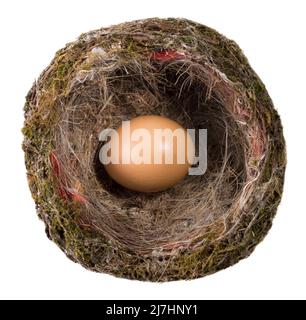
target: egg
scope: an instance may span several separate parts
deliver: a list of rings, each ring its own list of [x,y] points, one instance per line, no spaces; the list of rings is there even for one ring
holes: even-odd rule
[[[194,152],[194,145],[192,140],[186,129],[175,121],[165,117],[153,115],[138,116],[130,121],[122,122],[122,124],[111,137],[109,144],[109,155],[112,160],[110,163],[104,165],[105,169],[109,176],[119,184],[131,190],[141,192],[157,192],[165,190],[173,186],[180,181],[183,177],[187,175]],[[113,138],[116,136],[117,140]]]

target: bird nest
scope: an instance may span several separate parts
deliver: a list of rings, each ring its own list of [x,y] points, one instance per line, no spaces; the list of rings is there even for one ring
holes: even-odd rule
[[[45,222],[47,235],[73,260],[91,270],[134,279],[157,281],[197,278],[227,267],[248,256],[269,230],[281,197],[286,160],[285,146],[280,119],[262,82],[251,68],[246,58],[236,44],[208,27],[183,19],[148,19],[121,24],[86,33],[56,53],[54,60],[43,72],[28,94],[25,107],[24,148],[29,185],[36,204],[39,217]],[[160,115],[173,119],[186,128],[206,128],[208,133],[207,149],[208,167],[204,175],[188,176],[172,188],[158,193],[139,193],[127,190],[110,179],[97,156],[100,148],[99,133],[106,128],[116,128],[125,120],[147,114]]]

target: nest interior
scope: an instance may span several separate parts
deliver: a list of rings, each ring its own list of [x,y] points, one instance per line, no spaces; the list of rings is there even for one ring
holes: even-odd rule
[[[210,28],[184,19],[147,19],[104,28],[81,35],[79,39],[58,52],[50,65],[45,69],[28,94],[25,108],[24,145],[29,183],[41,219],[45,222],[47,235],[73,260],[94,271],[108,273],[133,279],[160,281],[197,278],[227,267],[248,256],[269,230],[281,197],[286,160],[285,146],[280,119],[264,86],[237,45]],[[116,128],[125,120],[148,114],[162,115],[175,120],[186,128],[206,128],[208,133],[208,168],[203,176],[188,176],[174,187],[162,192],[151,194],[132,192],[117,184],[108,177],[97,156],[100,147],[99,134],[105,128]]]

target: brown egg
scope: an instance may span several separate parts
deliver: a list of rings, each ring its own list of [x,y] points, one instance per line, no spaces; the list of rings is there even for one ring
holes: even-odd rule
[[[132,119],[129,123],[129,132],[127,129],[128,125],[126,121],[117,131],[118,143],[110,142],[111,149],[108,154],[113,157],[111,163],[105,165],[105,169],[112,179],[121,185],[132,190],[142,192],[158,192],[169,188],[174,185],[186,175],[190,166],[188,159],[188,152],[191,160],[194,150],[194,145],[187,131],[176,122],[170,119],[160,116],[148,115],[139,117]],[[170,136],[176,129],[180,129],[178,135],[174,138]],[[156,129],[168,129],[165,131],[159,131],[158,135]],[[169,133],[162,137],[162,133]]]

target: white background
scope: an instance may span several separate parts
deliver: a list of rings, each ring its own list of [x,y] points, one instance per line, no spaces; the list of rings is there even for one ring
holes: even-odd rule
[[[0,100],[1,105],[0,212],[0,298],[5,299],[56,299],[197,299],[281,299],[306,298],[306,255],[305,164],[305,143],[306,113],[305,94],[306,48],[305,44],[306,12],[305,1],[292,0],[288,1],[241,1],[193,0],[103,1],[62,1],[7,0],[0,2]],[[125,280],[106,275],[92,273],[73,263],[45,236],[43,224],[37,218],[34,205],[27,186],[23,155],[21,148],[24,98],[33,81],[48,64],[57,50],[83,32],[124,21],[155,16],[162,17],[184,17],[200,22],[216,29],[228,37],[237,41],[264,82],[282,118],[288,149],[288,163],[284,196],[272,229],[264,242],[259,245],[251,257],[226,270],[202,279],[160,284]]]

